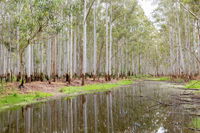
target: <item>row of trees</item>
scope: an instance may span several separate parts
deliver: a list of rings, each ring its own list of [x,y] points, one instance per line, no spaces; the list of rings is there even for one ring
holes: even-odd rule
[[[30,0],[4,1],[0,1],[0,64],[0,77],[9,81],[16,77],[17,81],[24,79],[28,82],[36,80],[50,80],[65,77],[69,83],[76,76],[82,77],[82,84],[84,84],[84,80],[87,75],[95,79],[100,76],[105,76],[105,80],[111,80],[111,77],[117,77],[135,74],[170,75],[198,75],[200,67],[200,31],[199,27],[200,23],[200,5],[198,1],[185,0],[181,1],[167,0],[158,1],[158,8],[155,10],[154,15],[157,24],[156,28],[147,18],[136,0],[132,1],[126,0],[82,0],[65,1],[63,0]]]
[[[154,11],[154,16],[159,27],[160,27],[161,45],[164,45],[167,52],[163,52],[161,55],[163,64],[167,64],[164,69],[160,67],[159,72],[164,74],[186,76],[194,76],[199,75],[200,65],[200,2],[197,0],[163,0],[158,2],[158,8]]]
[[[122,0],[111,1],[95,0],[75,0],[71,1],[57,0],[19,0],[15,1],[0,1],[0,67],[2,68],[0,71],[1,78],[6,78],[7,81],[12,80],[14,76],[17,77],[17,80],[24,79],[28,82],[35,80],[43,80],[44,76],[49,82],[51,78],[56,79],[64,76],[68,82],[75,76],[82,76],[82,84],[84,84],[85,75],[91,75],[95,78],[96,76],[105,75],[105,80],[110,80],[112,76],[118,77],[123,75],[145,73],[153,73],[154,69],[149,72],[149,68],[154,68],[154,65],[151,62],[152,52],[156,47],[155,43],[156,39],[151,39],[158,34],[157,33],[156,29],[146,17],[143,11],[136,1]]]

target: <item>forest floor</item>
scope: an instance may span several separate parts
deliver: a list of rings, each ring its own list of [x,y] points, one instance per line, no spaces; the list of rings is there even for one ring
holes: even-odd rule
[[[64,87],[77,86],[75,87],[80,86],[81,86],[81,80],[79,79],[76,79],[72,80],[70,84],[66,82],[62,81],[51,82],[51,84],[50,84],[47,82],[40,82],[40,81],[28,83],[25,84],[25,88],[24,88],[20,90],[19,89],[20,93],[25,94],[36,91],[47,93],[50,93],[54,95],[54,96],[58,96],[63,94],[64,93],[60,92],[60,89]],[[101,79],[93,81],[93,79],[89,79],[85,80],[85,84],[87,85],[94,84],[99,84],[112,83],[116,83],[119,81],[117,80],[108,81],[106,82],[102,77]],[[19,83],[15,82],[16,83],[8,83],[6,87],[9,88],[17,89],[17,86],[19,86]]]

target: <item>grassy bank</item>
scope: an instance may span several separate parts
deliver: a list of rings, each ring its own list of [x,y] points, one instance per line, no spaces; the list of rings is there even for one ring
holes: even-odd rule
[[[14,92],[16,93],[5,96],[0,97],[0,108],[1,108],[5,106],[10,106],[21,103],[28,103],[33,102],[39,99],[48,97],[52,96],[52,94],[41,92],[33,92],[26,94],[21,94],[18,92]]]
[[[164,76],[162,77],[148,77],[144,79],[146,80],[159,81],[170,81],[179,83],[183,83],[184,81],[184,79],[178,78],[172,78],[168,76]]]
[[[192,119],[192,120],[189,126],[195,129],[200,129],[200,118],[196,118]]]
[[[147,79],[150,79],[148,80],[159,81],[170,81],[172,79],[169,77],[152,77]]]
[[[185,87],[186,88],[187,88],[190,89],[188,88],[193,89],[200,89],[200,81],[196,80],[192,80],[186,84]]]
[[[192,89],[200,89],[200,81],[198,80],[192,80],[186,83],[185,82],[184,79],[179,78],[175,79],[173,79],[169,77],[165,76],[167,77],[150,77],[144,78],[145,80],[160,81],[171,81],[181,83],[185,83],[185,84],[185,88]]]
[[[156,77],[149,75],[138,75],[134,76],[131,76],[131,79],[136,80],[146,80],[159,81],[171,81],[171,78],[167,76],[160,77]]]
[[[116,82],[118,83],[111,83],[95,84],[82,86],[76,87],[78,86],[65,87],[60,89],[60,92],[63,92],[67,94],[79,93],[85,91],[106,91],[113,88],[121,86],[126,85],[132,84],[134,82],[131,80],[122,80],[120,81]]]
[[[11,89],[0,88],[2,90],[3,90],[1,94],[0,92],[0,110],[2,110],[8,108],[18,106],[25,105],[37,102],[44,101],[47,99],[50,99],[56,96],[56,92],[52,92],[48,93],[40,91],[34,92],[36,91],[30,91],[32,92],[25,93],[18,91],[15,89],[9,90]],[[131,80],[121,80],[115,83],[110,83],[94,84],[82,86],[77,86],[65,87],[57,90],[57,94],[58,92],[61,96],[62,94],[62,93],[66,95],[68,94],[70,95],[74,95],[86,93],[105,91],[109,90],[112,88],[119,87],[119,86],[132,84],[134,82]]]

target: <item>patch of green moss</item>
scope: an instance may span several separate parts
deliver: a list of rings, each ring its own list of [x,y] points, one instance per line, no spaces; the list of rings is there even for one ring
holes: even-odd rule
[[[116,82],[118,83],[112,83],[96,84],[81,86],[76,87],[78,86],[65,87],[60,89],[60,92],[63,92],[69,94],[81,92],[86,91],[104,91],[117,87],[124,85],[128,85],[133,83],[133,81],[131,80],[122,80],[120,81]]]
[[[193,80],[189,82],[185,85],[185,88],[198,89],[200,89],[200,81],[194,80]]]
[[[0,107],[4,106],[8,106],[13,105],[20,103],[27,102],[27,103],[41,98],[45,98],[51,96],[52,96],[52,94],[40,92],[32,92],[34,93],[26,94],[20,94],[16,93],[6,96],[1,97],[0,102]]]
[[[194,120],[193,118],[191,122],[190,125],[192,128],[200,129],[200,118],[194,118]]]

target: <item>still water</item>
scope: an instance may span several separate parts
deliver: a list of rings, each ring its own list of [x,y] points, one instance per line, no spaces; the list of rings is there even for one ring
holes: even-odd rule
[[[176,94],[182,93],[182,91],[168,87],[168,88],[163,85],[168,83],[149,81],[143,81],[129,86],[107,92],[96,93],[67,98],[62,98],[38,104],[29,105],[15,110],[11,109],[0,113],[0,133],[163,133],[167,132],[172,133],[192,133],[196,131],[187,128],[192,118],[187,113],[181,105],[171,106],[164,105],[164,103],[172,104],[173,100],[172,96]]]

